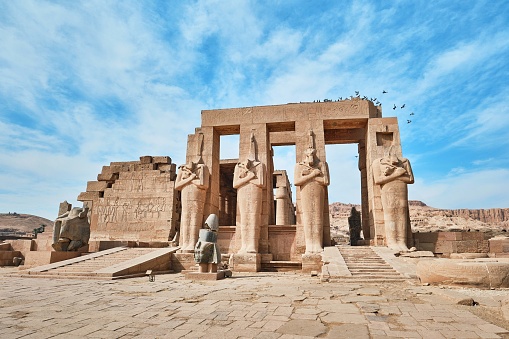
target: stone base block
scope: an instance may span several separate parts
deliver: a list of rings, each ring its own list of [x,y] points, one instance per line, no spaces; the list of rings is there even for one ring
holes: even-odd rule
[[[416,272],[419,279],[422,283],[440,284],[449,285],[473,286],[485,288],[505,288],[509,287],[509,261],[504,261],[493,259],[472,259],[468,260],[448,259],[434,259],[430,260],[422,260],[418,262]]]
[[[47,251],[30,251],[25,254],[25,267],[34,267],[53,263],[74,258],[78,257],[82,254],[79,252],[69,252]]]
[[[245,254],[233,254],[231,262],[232,263],[231,268],[233,271],[240,272],[259,272],[261,269],[261,254],[257,253],[247,253]]]
[[[219,270],[218,272],[214,273],[201,273],[194,271],[189,271],[185,273],[185,279],[192,280],[221,280],[227,277],[231,277],[232,273],[228,270]]]
[[[489,254],[485,253],[451,253],[450,258],[451,259],[468,259],[487,258]]]
[[[194,254],[192,253],[174,253],[172,256],[171,260],[172,268],[175,272],[180,272],[184,270],[194,270],[195,266],[197,265],[194,259]]]
[[[261,263],[270,263],[273,259],[274,261],[273,257],[273,254],[269,253],[270,254],[261,254]]]
[[[16,266],[13,259],[16,258],[21,258],[22,256],[21,252],[19,251],[0,251],[0,266]]]
[[[302,273],[310,273],[313,271],[321,272],[323,264],[322,256],[319,252],[314,254],[303,254],[302,257]]]

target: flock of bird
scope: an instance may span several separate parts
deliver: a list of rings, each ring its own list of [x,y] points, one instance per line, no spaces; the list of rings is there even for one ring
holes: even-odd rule
[[[344,97],[339,97],[339,100],[324,99],[323,102],[331,102],[337,101],[338,102],[343,100],[347,100],[355,98],[366,100],[368,100],[372,102],[377,106],[378,106],[382,103],[375,97],[376,98],[368,98],[367,96],[363,96],[361,99],[360,93],[359,91],[355,91],[355,95],[353,96],[342,98]],[[395,103],[391,109],[396,110],[398,107]],[[399,107],[400,109],[404,109],[406,106],[406,104],[404,104]],[[410,119],[406,119],[408,125],[412,122]],[[384,90],[383,89],[382,94],[387,94],[388,92]],[[322,102],[321,100],[315,100],[312,102]],[[412,112],[408,115],[413,116],[414,116],[414,112]]]

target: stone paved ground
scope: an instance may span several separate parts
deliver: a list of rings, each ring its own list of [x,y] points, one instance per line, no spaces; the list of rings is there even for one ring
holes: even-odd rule
[[[485,321],[473,311],[473,307],[458,305],[432,293],[436,288],[419,286],[415,283],[404,282],[380,284],[354,284],[335,282],[320,282],[319,278],[291,273],[234,274],[233,278],[220,281],[193,282],[186,280],[179,274],[156,276],[156,282],[149,282],[147,277],[115,281],[43,279],[6,276],[0,268],[0,338],[223,338],[358,338],[508,338],[509,323],[501,321]]]

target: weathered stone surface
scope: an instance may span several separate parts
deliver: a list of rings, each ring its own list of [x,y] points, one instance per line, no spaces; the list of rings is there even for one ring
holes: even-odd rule
[[[287,322],[275,332],[286,334],[304,336],[316,337],[326,332],[327,330],[326,326],[319,321],[301,319],[297,320],[291,320]]]
[[[88,244],[90,236],[90,224],[88,220],[88,208],[75,207],[68,212],[58,216],[55,222],[53,230],[53,242],[52,247],[57,251],[76,251],[80,248]]]
[[[257,160],[257,156],[254,133],[251,133],[250,149],[246,158],[235,166],[233,181],[233,188],[237,190],[237,203],[240,216],[240,234],[241,246],[238,252],[239,254],[252,253],[258,253],[261,227],[261,222],[263,198],[262,196],[263,190],[266,184],[266,172],[265,165]]]
[[[305,151],[303,157],[303,161],[296,164],[294,176],[295,184],[298,188],[300,196],[299,204],[297,204],[297,212],[300,217],[297,223],[303,227],[306,247],[305,254],[319,253],[323,251],[323,236],[324,220],[323,216],[324,212],[326,199],[325,195],[326,189],[330,182],[328,166],[326,162],[321,162],[316,156],[316,151],[314,144],[314,135],[311,129],[309,135],[308,147]]]
[[[90,192],[101,192],[108,188],[108,183],[104,181],[88,181],[87,184],[87,191]]]
[[[152,162],[156,164],[171,164],[171,158],[168,156],[153,156],[152,158]]]
[[[327,338],[342,339],[368,339],[370,338],[368,326],[361,324],[343,324],[341,325],[332,327],[332,328],[327,335]]]
[[[152,156],[141,156],[140,159],[140,163],[143,164],[148,164],[152,163],[152,158],[153,160]]]
[[[426,283],[450,285],[469,285],[487,288],[496,288],[509,287],[509,262],[502,262],[495,260],[482,259],[472,260],[432,259],[434,260],[423,260],[418,262],[417,267],[417,275],[422,283]]]
[[[408,210],[408,197],[407,184],[413,184],[414,180],[413,174],[410,163],[407,159],[398,157],[390,154],[391,149],[390,147],[385,157],[373,160],[373,170],[374,182],[381,187],[381,197],[384,219],[384,223],[386,242],[388,247],[395,250],[408,251],[407,241],[408,231],[410,228]]]
[[[177,230],[179,206],[175,189],[174,174],[156,170],[157,164],[153,163],[153,156],[143,156],[141,161],[113,162],[108,166],[104,166],[96,182],[89,182],[86,192],[82,192],[78,197],[78,201],[83,201],[91,210],[90,217],[91,241],[138,241],[147,242],[155,241],[164,242],[173,238]],[[162,162],[169,161],[169,157],[160,157],[156,160]]]

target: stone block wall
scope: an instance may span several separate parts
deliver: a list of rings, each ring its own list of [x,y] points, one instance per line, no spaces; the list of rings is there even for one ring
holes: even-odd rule
[[[168,156],[142,156],[139,161],[119,162],[111,162],[109,166],[104,166],[96,181],[88,182],[86,192],[82,192],[77,198],[90,208],[89,216],[91,227],[90,241],[113,241],[117,240],[150,242],[171,240],[178,226],[180,203],[175,187],[176,167]]]
[[[509,237],[495,237],[490,239],[489,240],[489,256],[491,257],[504,258],[509,258]]]
[[[414,233],[414,243],[417,250],[428,251],[447,257],[452,253],[488,253],[490,248],[489,239],[490,235],[480,232],[430,232],[426,233]]]

